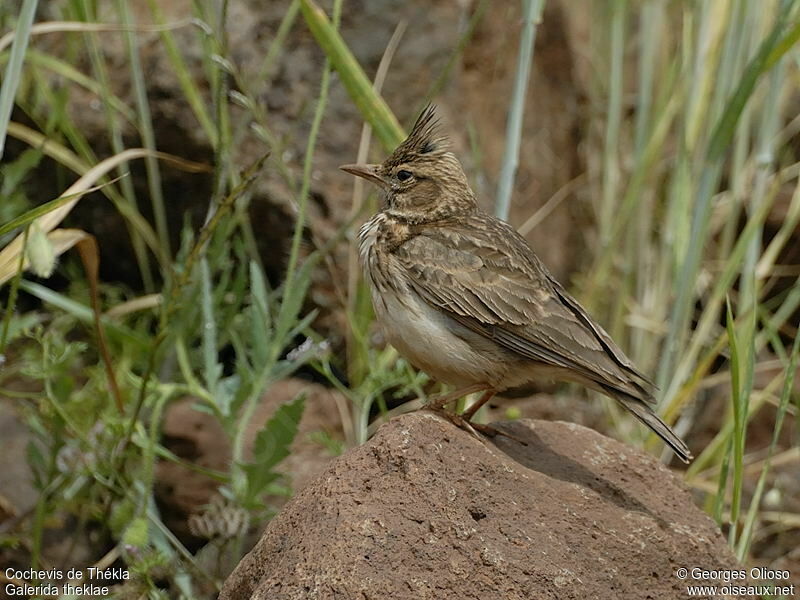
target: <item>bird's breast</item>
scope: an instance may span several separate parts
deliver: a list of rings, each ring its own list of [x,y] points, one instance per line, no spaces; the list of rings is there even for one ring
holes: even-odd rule
[[[386,276],[383,271],[378,240],[380,230],[385,218],[380,212],[364,224],[359,231],[359,256],[362,269],[366,278],[372,289],[376,289],[385,290],[387,285]]]
[[[359,234],[359,252],[360,260],[365,276],[373,289],[377,290],[381,293],[386,293],[391,290],[399,291],[405,285],[403,276],[390,250],[409,238],[408,226],[396,222],[384,213],[378,213],[361,227]]]
[[[406,360],[438,381],[461,387],[475,383],[487,383],[501,388],[509,366],[506,352],[490,340],[466,328],[442,311],[430,305],[416,293],[410,284],[404,268],[389,250],[397,233],[386,215],[379,213],[363,225],[359,232],[359,252],[361,264],[370,289],[375,314],[387,340]]]
[[[449,316],[430,305],[408,286],[404,286],[398,290],[391,290],[381,293],[372,287],[372,299],[376,317],[388,342],[409,362],[425,372],[435,380],[461,387],[476,383],[487,383],[500,386],[508,366],[502,350],[491,341],[463,327]]]

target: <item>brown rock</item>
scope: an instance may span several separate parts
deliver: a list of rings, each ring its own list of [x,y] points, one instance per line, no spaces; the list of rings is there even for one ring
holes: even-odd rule
[[[0,396],[0,435],[3,451],[0,455],[0,525],[7,519],[34,509],[37,499],[37,491],[34,486],[34,477],[26,458],[26,449],[32,441],[33,437],[15,407],[14,401]]]
[[[695,506],[680,481],[652,457],[577,425],[560,422],[520,421],[500,426],[528,442],[526,446],[499,435],[493,442],[480,440],[427,412],[415,412],[390,421],[366,444],[343,455],[293,499],[269,525],[257,546],[242,561],[225,584],[219,600],[359,599],[620,598],[686,598],[685,584],[674,575],[678,567],[731,568],[736,564],[713,521]]]

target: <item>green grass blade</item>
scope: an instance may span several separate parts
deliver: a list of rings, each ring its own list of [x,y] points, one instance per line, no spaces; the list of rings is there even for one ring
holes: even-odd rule
[[[19,85],[29,39],[31,27],[34,19],[38,0],[25,0],[22,6],[16,28],[11,50],[11,55],[0,88],[0,159],[4,153],[6,134],[14,102],[16,91]]]
[[[383,99],[373,91],[372,84],[336,29],[319,6],[312,0],[301,0],[301,12],[312,34],[330,62],[331,66],[337,71],[345,88],[364,118],[372,127],[376,136],[387,151],[393,150],[405,137],[405,133],[393,113]]]
[[[189,105],[213,148],[218,142],[215,126],[206,108],[203,97],[194,81],[184,60],[181,55],[174,37],[169,30],[162,30],[161,37],[167,55],[177,79],[184,97]],[[149,9],[156,23],[163,24],[165,20],[159,4],[156,0],[147,0]]]
[[[784,20],[779,18],[768,36],[764,39],[756,55],[747,66],[736,90],[727,105],[723,114],[715,128],[709,145],[708,154],[709,160],[714,161],[721,159],[727,152],[739,118],[748,100],[752,95],[757,82],[761,75],[770,70],[785,53],[790,49],[800,36],[800,25],[796,25],[785,36],[780,37],[784,26]]]
[[[731,397],[734,420],[734,428],[731,448],[733,455],[733,496],[729,523],[730,527],[728,537],[731,546],[735,546],[738,532],[738,518],[740,509],[743,479],[743,458],[745,438],[746,409],[743,405],[747,402],[746,393],[742,385],[742,380],[740,347],[729,299],[726,299],[726,327],[728,334],[730,353],[731,379]]]
[[[516,74],[510,103],[507,123],[505,147],[499,182],[495,213],[500,218],[507,221],[515,177],[518,165],[526,95],[533,58],[537,27],[540,20],[545,0],[523,0],[523,22],[519,45]]]
[[[109,185],[118,179],[118,178],[98,186],[94,186],[82,191],[77,192],[73,194],[65,195],[35,207],[27,211],[3,225],[0,226],[0,237],[28,224],[38,218],[55,210],[73,200],[89,193],[102,189],[104,186]]]
[[[100,95],[100,88],[98,83],[65,60],[28,47],[26,58],[27,64],[32,67],[44,68],[62,77],[66,80],[82,87],[96,95]],[[135,123],[135,114],[119,97],[114,95],[109,98],[112,107],[131,123]],[[0,65],[8,61],[8,55],[0,55]]]
[[[286,44],[286,39],[294,24],[300,8],[300,0],[292,0],[282,19],[258,72],[257,81],[262,82],[262,92],[274,75],[276,61],[283,51]]]
[[[287,275],[283,286],[284,292],[275,327],[276,351],[285,343],[283,338],[289,331],[296,319],[310,282],[310,262],[298,269],[299,252],[306,218],[308,199],[311,183],[311,174],[317,139],[327,103],[333,59],[327,58],[323,67],[319,96],[307,141],[303,167],[303,179],[298,202],[298,207],[287,268]],[[334,6],[334,23],[329,25],[331,35],[338,37],[338,18],[341,6],[341,0]],[[327,22],[327,17],[318,10],[313,13]],[[302,6],[305,15],[306,2]]]
[[[134,30],[128,0],[117,0],[117,11],[121,16],[121,20],[130,29],[126,32],[127,50],[134,95],[138,116],[138,128],[142,141],[142,145],[153,153],[157,150],[145,79],[140,57],[136,34]],[[155,223],[155,227],[159,241],[159,249],[162,255],[162,264],[167,264],[171,256],[170,244],[165,205],[162,190],[161,174],[158,162],[154,155],[150,154],[144,158],[147,177],[148,189]]]
[[[723,514],[722,516],[726,495],[727,485],[729,473],[730,459],[732,452],[732,438],[729,438],[728,448],[722,458],[719,475],[716,495],[714,499],[713,508],[711,514],[718,526],[722,524]]]
[[[84,35],[94,77],[100,84],[100,98],[106,123],[107,137],[114,154],[121,155],[126,149],[122,124],[116,112],[111,107],[111,99],[114,95],[111,90],[112,82],[101,43],[97,33],[89,32]],[[156,286],[151,263],[147,251],[147,242],[136,227],[128,221],[128,228],[138,269],[146,291],[152,293]],[[119,184],[125,204],[133,213],[140,213],[135,188],[130,178],[123,178]],[[98,21],[95,5],[86,0],[74,3],[76,10],[83,21]],[[123,174],[127,168],[127,164],[120,164],[116,168],[119,175]],[[153,250],[157,256],[162,257],[158,244]]]
[[[22,280],[19,287],[26,292],[53,306],[62,310],[90,327],[93,323],[93,314],[90,307],[37,283]],[[112,319],[103,318],[102,321],[109,334],[125,343],[133,346],[140,350],[147,350],[150,346],[148,339]]]
[[[688,379],[689,373],[702,347],[716,325],[719,308],[735,282],[749,245],[760,230],[773,204],[778,187],[775,187],[765,200],[760,204],[748,220],[729,255],[722,271],[718,276],[705,303],[705,308],[693,332],[688,348],[684,346],[680,359],[664,396],[671,401],[676,398],[675,394],[679,386]],[[674,407],[668,405],[666,411],[671,411]],[[675,327],[671,324],[670,335]]]
[[[617,212],[620,176],[619,140],[622,115],[623,78],[625,25],[627,10],[626,0],[611,0],[611,38],[609,86],[603,156],[604,160],[602,190],[602,201],[599,220],[600,240],[604,247],[609,243],[613,226],[614,217]]]
[[[785,369],[784,382],[775,418],[773,434],[765,461],[757,485],[750,503],[736,551],[737,558],[742,563],[746,558],[752,543],[755,522],[757,518],[770,466],[770,462],[778,443],[784,420],[792,393],[794,381],[800,355],[800,336],[795,338],[788,364]]]

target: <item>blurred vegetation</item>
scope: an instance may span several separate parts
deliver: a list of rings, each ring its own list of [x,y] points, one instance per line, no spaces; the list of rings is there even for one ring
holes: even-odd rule
[[[209,165],[159,152],[149,108],[147,81],[138,56],[137,31],[127,1],[115,1],[113,23],[101,23],[92,0],[65,1],[62,21],[34,24],[36,1],[23,0],[18,12],[0,9],[0,69],[0,153],[12,137],[26,148],[0,163],[0,280],[3,284],[0,395],[13,399],[34,437],[28,458],[40,495],[34,511],[0,534],[0,548],[23,548],[34,568],[41,567],[45,532],[52,522],[72,514],[81,526],[103,529],[97,564],[123,564],[137,576],[125,594],[196,598],[213,592],[243,552],[249,523],[261,523],[273,513],[267,497],[292,492],[275,467],[289,454],[305,404],[302,396],[280,407],[257,436],[251,458],[244,451],[245,428],[268,387],[301,368],[313,368],[349,401],[342,409],[347,446],[364,442],[370,433],[375,405],[385,415],[387,394],[425,398],[426,376],[416,373],[391,350],[371,347],[369,295],[351,272],[344,306],[347,348],[343,356],[328,355],[307,300],[313,271],[374,204],[354,201],[349,222],[307,254],[302,251],[317,137],[334,71],[383,148],[390,149],[404,137],[397,119],[337,32],[343,2],[336,0],[329,16],[311,0],[291,1],[276,36],[267,42],[259,74],[240,72],[226,44],[227,2],[196,1],[191,22],[166,23],[155,0],[146,3],[185,100],[214,155]],[[777,522],[760,511],[772,460],[799,462],[796,424],[788,447],[780,433],[800,407],[793,381],[800,352],[797,319],[800,303],[797,267],[777,263],[786,244],[797,243],[800,218],[797,95],[800,84],[800,1],[679,2],[610,0],[592,3],[591,34],[593,70],[585,179],[597,234],[589,264],[574,290],[644,371],[657,374],[661,412],[686,437],[703,413],[702,394],[712,386],[727,383],[729,400],[711,440],[685,472],[687,484],[700,492],[704,507],[724,528],[740,560],[747,560],[759,527]],[[189,551],[164,523],[152,495],[156,460],[183,462],[163,445],[160,434],[167,403],[186,395],[221,424],[234,450],[229,471],[219,472],[192,465],[221,483],[221,498],[194,527],[211,538],[203,556]],[[325,54],[300,179],[290,169],[260,101],[290,29],[306,26]],[[143,286],[142,293],[97,281],[98,248],[91,233],[58,226],[89,190],[101,192],[125,219]],[[254,183],[264,168],[279,172],[294,196],[295,222],[286,272],[280,285],[271,286],[262,271],[247,211]],[[170,241],[161,171],[163,163],[192,172],[212,173],[203,228],[183,227],[177,248]],[[70,119],[68,107],[74,88],[100,99],[111,157],[98,156],[86,136]],[[113,94],[99,32],[121,38],[127,46],[131,102]],[[264,151],[251,165],[235,165],[234,150],[245,134],[231,114],[246,110]],[[191,26],[200,43],[206,81],[194,80],[172,31]],[[60,165],[64,187],[34,197],[30,179],[46,157]],[[647,434],[608,404],[618,434],[639,445]],[[131,161],[144,161],[149,206],[137,197],[129,174]],[[758,418],[774,432],[767,447],[748,447],[748,425]],[[40,50],[36,38],[56,31],[65,44],[57,55]],[[782,198],[784,220],[770,240],[764,237],[765,222]],[[127,148],[122,124],[134,124],[142,148]],[[744,477],[755,468],[759,476],[754,494],[743,495]],[[48,287],[48,278],[56,270],[69,281],[65,290]],[[316,439],[336,453],[343,447],[320,432]],[[82,262],[57,260],[75,247]],[[53,73],[66,83],[57,89],[47,83]]]

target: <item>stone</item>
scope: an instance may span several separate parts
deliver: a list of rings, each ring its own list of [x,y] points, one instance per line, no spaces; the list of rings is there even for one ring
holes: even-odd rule
[[[686,599],[686,583],[675,575],[679,568],[730,569],[737,565],[714,522],[696,506],[681,480],[653,457],[582,426],[569,423],[526,420],[495,424],[516,439],[499,435],[492,440],[477,437],[426,411],[399,416],[380,428],[370,441],[345,453],[293,498],[268,525],[261,539],[226,581],[219,600],[370,599],[542,599],[633,598]]]

